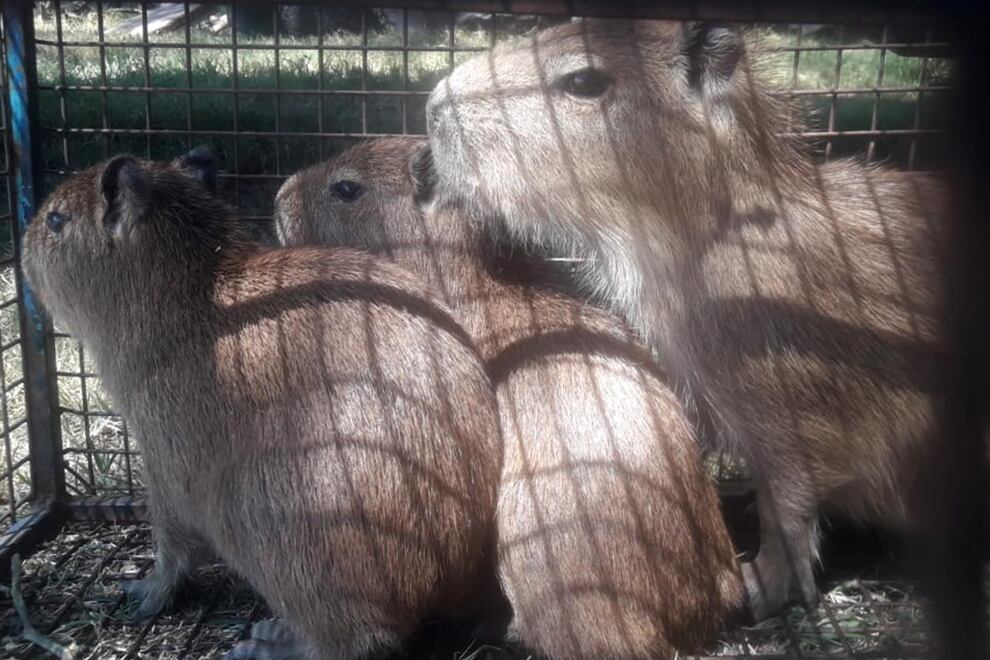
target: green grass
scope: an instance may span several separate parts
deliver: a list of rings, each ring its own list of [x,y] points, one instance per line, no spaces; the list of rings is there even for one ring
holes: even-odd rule
[[[211,32],[205,20],[190,31],[191,50],[157,45],[149,49],[146,73],[144,48],[128,45],[105,48],[102,69],[99,48],[83,46],[65,47],[61,64],[57,47],[39,46],[38,67],[40,85],[104,85],[133,88],[154,87],[156,91],[41,91],[40,98],[42,127],[111,128],[126,131],[149,129],[200,132],[280,132],[282,137],[220,136],[69,136],[65,142],[48,131],[42,144],[45,168],[77,170],[110,154],[126,150],[153,158],[172,158],[193,143],[209,143],[219,156],[222,169],[243,174],[287,174],[340,151],[354,141],[345,139],[293,137],[293,133],[391,134],[425,132],[424,97],[370,96],[365,103],[359,95],[311,95],[312,91],[429,91],[450,68],[446,52],[412,51],[405,59],[400,52],[368,50],[366,76],[359,37],[347,32],[329,31],[324,40],[325,45],[356,46],[353,50],[319,50],[315,39],[281,38],[285,46],[314,46],[303,50],[279,50],[277,59],[271,37],[238,37],[238,49],[210,49],[203,45],[231,44],[229,29],[218,35]],[[80,17],[65,17],[62,27],[63,41],[91,41],[99,38],[94,12]],[[261,183],[257,191],[241,185],[241,210],[248,215],[268,215],[274,190]],[[444,30],[426,29],[409,33],[410,47],[442,46],[447,42]],[[395,28],[369,33],[369,48],[401,45],[401,36]],[[481,47],[488,42],[484,32],[457,30],[457,47]],[[36,13],[37,38],[56,40],[55,19]],[[136,15],[132,11],[108,11],[105,15],[105,31]],[[184,34],[180,31],[157,36],[153,43],[183,42]],[[240,91],[236,99],[224,90],[233,90],[235,78]],[[107,38],[116,41],[126,38],[112,34]],[[48,188],[58,179],[45,180]],[[458,53],[455,64],[466,55]]]
[[[206,18],[190,30],[191,51],[161,45],[185,40],[182,30],[152,36],[146,81],[144,50],[136,39],[110,34],[111,39],[134,44],[104,50],[105,84],[136,89],[149,84],[155,92],[44,91],[41,95],[41,122],[46,128],[69,127],[190,131],[201,135],[147,136],[143,135],[69,136],[65,142],[48,132],[43,144],[44,162],[49,169],[79,169],[114,152],[129,151],[155,158],[171,158],[194,143],[209,143],[219,155],[222,169],[243,174],[287,174],[332,155],[353,142],[347,139],[293,137],[293,133],[421,133],[425,131],[424,97],[403,98],[384,96],[316,96],[297,92],[360,90],[394,91],[403,89],[427,92],[449,69],[447,53],[412,50],[405,61],[401,53],[373,49],[401,45],[401,32],[383,20],[386,29],[370,32],[365,75],[358,35],[327,29],[324,44],[350,47],[354,50],[318,50],[316,38],[281,37],[281,45],[307,47],[303,50],[280,50],[276,59],[272,37],[238,37],[238,49],[209,49],[202,46],[231,44],[230,30],[213,33]],[[793,52],[763,56],[767,77],[776,85],[804,90],[825,89],[899,88],[946,81],[951,68],[946,61],[930,60],[924,72],[921,59],[885,53],[883,81],[878,81],[880,51],[843,51],[841,75],[836,77],[837,50],[801,53],[796,77]],[[872,94],[828,96],[799,97],[798,102],[814,130],[827,129],[832,114],[836,130],[870,130],[876,103],[876,129],[912,129],[919,104],[921,128],[944,125],[944,95],[908,93],[883,94],[878,102]],[[66,47],[63,76],[56,47],[39,48],[39,79],[42,85],[99,85],[104,82],[99,49],[92,47]],[[244,183],[239,187],[241,210],[247,215],[269,215],[274,183]],[[79,17],[65,17],[62,28],[65,41],[97,40],[98,34],[94,11]],[[446,33],[435,19],[420,30],[410,28],[409,42],[413,48],[446,45]],[[794,29],[758,29],[758,38],[769,48],[795,43]],[[878,155],[902,162],[907,158],[906,140],[879,140]],[[489,42],[485,31],[456,30],[456,47],[483,47]],[[37,13],[36,30],[40,39],[56,38],[54,18]],[[105,31],[136,15],[132,10],[108,10],[105,15]],[[864,148],[865,140],[837,140],[835,152],[852,153]],[[213,131],[272,133],[272,137],[210,136]],[[804,36],[804,45],[827,45],[823,37]],[[234,88],[235,55],[239,96],[222,92]],[[399,15],[392,11],[386,17],[401,26]],[[458,52],[455,62],[471,55]]]
[[[785,89],[839,91],[834,100],[831,95],[796,96],[796,104],[809,130],[822,131],[832,129],[844,131],[913,129],[917,125],[920,129],[946,128],[948,96],[943,92],[918,93],[914,91],[854,94],[847,90],[901,89],[925,86],[948,86],[952,84],[953,64],[949,59],[910,57],[888,51],[851,49],[793,52],[773,52],[774,48],[796,45],[796,30],[758,30],[757,36],[766,49],[759,59],[767,79],[775,86]],[[877,141],[877,157],[886,158],[901,166],[907,163],[909,140],[896,138],[882,138]],[[840,138],[833,143],[833,155],[853,155],[865,151],[866,138]],[[835,46],[834,35],[819,36],[803,35],[801,45],[810,47]],[[937,140],[920,139],[921,156],[916,166],[938,166],[933,155],[926,161],[927,149],[937,146]],[[855,46],[864,43],[862,39],[844,41],[844,45]]]
[[[184,51],[152,50],[150,85],[158,89],[151,93],[124,91],[107,92],[71,91],[64,94],[49,90],[40,92],[42,127],[63,127],[61,102],[64,98],[65,126],[95,128],[107,127],[126,130],[161,129],[206,133],[221,132],[282,133],[282,138],[258,136],[168,136],[116,135],[111,137],[69,136],[66,146],[53,133],[45,133],[43,161],[49,169],[78,169],[103,158],[107,152],[131,151],[154,158],[172,158],[193,143],[209,143],[220,157],[222,169],[247,174],[288,174],[346,146],[346,140],[293,137],[292,133],[403,133],[403,100],[397,97],[370,97],[365,106],[359,96],[321,96],[291,93],[318,89],[320,82],[320,54],[316,51],[283,51],[276,71],[273,51],[239,51],[237,56],[238,82],[243,91],[237,97],[219,90],[233,89],[233,51],[193,51],[190,56],[191,69],[187,71]],[[362,57],[359,51],[323,51],[323,90],[359,90],[362,86]],[[145,80],[143,54],[132,49],[107,49],[107,85],[141,88]],[[374,52],[368,54],[367,89],[391,91],[403,89],[403,61],[398,53]],[[428,91],[446,71],[446,55],[426,52],[409,55],[407,90]],[[66,85],[100,85],[90,58],[92,49],[67,50]],[[406,132],[424,132],[424,97],[406,100]],[[56,63],[49,59],[38,75],[42,85],[60,84]],[[267,214],[271,207],[263,202],[242,210],[249,214]],[[169,91],[175,88],[202,90],[189,92]],[[68,59],[84,58],[79,67]],[[68,163],[63,156],[67,145]]]

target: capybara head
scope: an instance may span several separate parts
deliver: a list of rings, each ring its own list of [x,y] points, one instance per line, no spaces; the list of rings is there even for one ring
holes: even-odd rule
[[[170,164],[144,161],[123,155],[84,170],[58,186],[44,202],[28,229],[24,241],[23,262],[28,281],[48,309],[78,334],[86,335],[83,310],[97,306],[120,310],[135,296],[156,297],[153,277],[190,263],[214,262],[228,251],[252,243],[246,228],[210,190],[215,183],[215,170],[208,152],[198,149]]]
[[[404,223],[390,223],[387,227],[383,221],[394,208],[395,200],[409,201],[406,210],[414,211],[414,186],[410,158],[395,158],[396,151],[412,154],[427,143],[421,138],[403,137],[386,140],[373,140],[355,146],[335,159],[315,165],[292,176],[279,190],[275,206],[276,231],[281,243],[288,246],[313,244],[330,245],[364,245],[375,250],[389,252],[395,246]],[[394,204],[387,210],[383,204]]]
[[[428,127],[438,176],[438,194],[503,215],[510,229],[525,238],[591,252],[614,232],[617,241],[636,231],[638,216],[658,214],[665,226],[661,237],[650,236],[651,258],[671,261],[673,256],[718,229],[712,209],[731,209],[744,214],[772,201],[770,173],[753,162],[769,163],[766,150],[787,154],[789,147],[764,135],[780,110],[754,79],[744,42],[737,30],[697,23],[609,20],[581,20],[511,42],[461,64],[434,89],[427,106]]]

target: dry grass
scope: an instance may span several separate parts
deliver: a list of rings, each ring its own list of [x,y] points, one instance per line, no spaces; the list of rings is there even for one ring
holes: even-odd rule
[[[862,581],[855,579],[834,584],[823,596],[823,603],[818,610],[810,614],[801,608],[794,608],[781,616],[735,632],[718,646],[716,655],[734,655],[841,656],[891,653],[901,657],[925,657],[929,645],[921,606],[914,586],[891,581]]]
[[[96,524],[79,524],[38,550],[23,566],[25,574],[23,592],[36,627],[64,645],[75,643],[79,659],[108,660],[138,657],[159,658],[218,658],[248,632],[250,624],[270,614],[244,582],[230,575],[219,565],[203,569],[181,605],[173,612],[145,622],[134,622],[134,606],[123,599],[117,587],[120,580],[142,576],[152,563],[149,526],[119,526]],[[418,658],[462,658],[466,660],[524,659],[527,655],[510,655],[495,647],[480,647],[467,639],[450,639],[432,632],[415,642]],[[36,650],[18,638],[20,625],[8,601],[0,600],[0,655],[13,658],[34,657]]]
[[[133,623],[133,605],[124,601],[118,590],[119,580],[142,576],[151,565],[153,556],[148,525],[122,526],[94,523],[76,523],[25,561],[23,592],[36,627],[64,645],[75,643],[80,650],[78,658],[115,660],[126,658],[218,658],[249,630],[249,624],[269,615],[244,582],[227,574],[220,565],[203,569],[178,610],[148,622]],[[883,575],[882,579],[849,578],[838,571],[824,578],[824,604],[812,615],[799,608],[757,626],[730,631],[705,654],[723,657],[754,655],[786,657],[925,657],[928,647],[921,604],[914,585],[901,577],[898,566],[876,565],[876,557],[863,558],[862,574]],[[426,630],[413,644],[406,657],[412,660],[524,660],[530,655],[518,650],[479,646],[459,632],[440,627]],[[0,599],[0,655],[13,658],[41,657],[18,637],[20,626],[8,600]]]

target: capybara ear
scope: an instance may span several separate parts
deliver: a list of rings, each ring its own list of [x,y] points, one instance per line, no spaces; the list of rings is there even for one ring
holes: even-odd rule
[[[681,48],[687,67],[686,73],[688,84],[694,89],[708,96],[717,94],[725,88],[725,84],[733,75],[745,50],[745,44],[737,28],[700,21],[684,23],[682,30],[682,43]]]
[[[135,224],[143,221],[150,207],[150,189],[146,181],[140,162],[132,156],[115,156],[105,164],[100,180],[101,193],[105,204],[103,219],[104,230],[115,240],[121,240]]]
[[[217,194],[217,167],[215,158],[210,147],[201,144],[174,161],[174,165],[192,178],[198,181],[212,194]]]

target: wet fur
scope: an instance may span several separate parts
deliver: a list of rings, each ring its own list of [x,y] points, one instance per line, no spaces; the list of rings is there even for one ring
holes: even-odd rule
[[[426,280],[452,308],[486,360],[498,394],[506,445],[498,515],[499,568],[502,585],[514,611],[511,633],[542,654],[558,659],[669,658],[708,639],[741,603],[742,591],[737,565],[712,483],[703,470],[686,414],[648,354],[622,323],[600,310],[557,292],[522,282],[540,278],[520,254],[514,259],[498,257],[495,242],[456,208],[417,206],[413,197],[428,194],[412,180],[410,159],[423,143],[414,139],[389,139],[360,144],[334,160],[296,174],[279,190],[275,220],[280,238],[290,245],[323,244],[361,247],[386,255]],[[350,204],[333,196],[331,184],[344,179],[360,183],[367,192]],[[421,185],[429,166],[416,168]]]
[[[465,605],[484,558],[494,513],[501,452],[496,404],[483,364],[454,319],[415,279],[383,260],[344,249],[266,249],[252,243],[243,223],[179,167],[128,160],[93,167],[69,179],[50,196],[26,235],[23,264],[32,287],[49,311],[93,353],[113,402],[138,436],[144,459],[157,552],[154,575],[126,586],[148,616],[166,607],[203,552],[210,549],[245,577],[286,623],[293,640],[249,657],[310,658],[362,658],[396,647],[426,617]],[[43,220],[52,210],[71,216],[59,234],[51,233]]]

